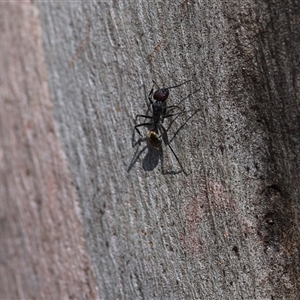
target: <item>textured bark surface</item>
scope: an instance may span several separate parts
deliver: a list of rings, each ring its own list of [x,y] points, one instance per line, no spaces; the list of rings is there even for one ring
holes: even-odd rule
[[[0,299],[91,299],[97,297],[95,286],[86,250],[76,195],[53,121],[52,106],[49,97],[41,40],[40,27],[37,8],[29,3],[0,4],[0,71],[0,226]]]
[[[48,81],[54,115],[68,162],[68,166],[82,213],[82,223],[89,259],[92,265],[96,282],[86,279],[91,288],[91,296],[97,286],[99,299],[300,299],[299,275],[300,121],[300,71],[299,60],[300,38],[300,7],[297,1],[187,1],[89,1],[36,3],[39,9]],[[169,105],[180,104],[187,111],[172,122],[168,134],[172,146],[188,175],[185,176],[169,148],[163,146],[163,153],[149,148],[143,140],[131,148],[135,114],[147,113],[147,96],[152,87],[152,78],[162,87],[178,84],[190,79],[192,81],[170,92]],[[26,153],[19,148],[20,139],[13,144],[3,144],[6,161],[14,161],[13,151],[5,151],[7,147]],[[80,235],[80,225],[66,216],[63,220],[72,223],[71,233]],[[69,246],[76,254],[82,244]],[[60,226],[56,232],[59,237],[65,233]],[[9,120],[19,119],[24,112],[19,108],[19,115]],[[54,149],[48,143],[44,142],[45,150]],[[21,130],[12,126],[12,134]],[[11,275],[21,272],[12,268]],[[18,174],[12,173],[12,180],[16,180]],[[63,185],[63,180],[58,179],[57,186]],[[70,276],[77,273],[69,268]],[[28,206],[29,212],[37,208]],[[37,261],[43,261],[43,254]],[[57,280],[49,275],[49,280]]]

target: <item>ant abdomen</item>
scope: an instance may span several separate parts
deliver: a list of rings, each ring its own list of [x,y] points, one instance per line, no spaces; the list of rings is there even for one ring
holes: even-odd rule
[[[147,132],[147,140],[150,145],[154,148],[157,149],[161,149],[162,144],[162,140],[159,134],[157,129],[152,129]]]

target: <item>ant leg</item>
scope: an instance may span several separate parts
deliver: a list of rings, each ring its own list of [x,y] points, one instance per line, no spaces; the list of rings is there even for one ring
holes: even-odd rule
[[[158,89],[160,89],[159,85],[152,79],[152,82],[156,85]]]
[[[171,115],[167,115],[163,118],[170,118],[168,117],[177,116],[173,119],[172,119],[168,126],[169,127],[165,130],[168,131],[169,131],[170,128],[175,121],[182,113],[183,112],[178,112],[180,113],[169,114]]]
[[[170,145],[169,143],[168,146],[172,152],[177,161],[181,168],[184,174],[187,176],[187,174],[185,170],[179,160],[179,159]]]
[[[154,125],[151,123],[142,123],[137,125],[134,127],[134,131],[135,129],[139,134],[141,137],[142,135],[138,129],[137,127],[146,126]]]
[[[147,148],[147,146],[146,146],[141,150],[140,151],[138,147],[133,157],[127,170],[127,172],[131,172],[130,171],[139,158],[142,154]]]
[[[153,116],[145,115],[136,115],[135,120],[136,122],[137,118],[141,117],[146,118],[147,118],[151,119],[152,117]]]
[[[164,118],[168,118],[173,116],[177,116],[183,113],[181,112],[177,113],[176,113],[165,115]]]
[[[164,127],[164,126],[160,124],[159,126],[158,124],[158,129],[160,132],[163,140],[166,146],[167,145],[169,144],[168,138],[167,131]]]
[[[181,106],[175,105],[171,105],[173,106],[169,106],[168,105],[167,110],[170,110],[171,108],[171,110],[176,108],[182,111],[183,110],[185,110],[180,107]]]
[[[199,91],[201,89],[196,89],[198,90],[195,90],[179,101],[181,102],[177,103],[180,104],[188,98]]]
[[[192,118],[199,110],[199,109],[195,111],[194,110],[193,114],[188,117],[180,127],[176,130],[171,139],[170,142],[171,143],[172,141],[183,127],[187,124],[188,120]],[[167,132],[169,128],[170,127],[168,127]]]
[[[152,96],[153,94],[153,88],[152,88],[148,96],[148,99],[151,104],[153,104]]]
[[[173,123],[178,117],[179,116],[184,113],[185,109],[182,109],[180,106],[174,105],[173,106],[167,107],[167,114],[163,117],[165,118],[169,118],[175,116],[177,117],[173,119],[172,119],[166,131],[168,131]],[[176,113],[170,113],[170,112],[175,109],[179,109],[180,111]]]
[[[176,159],[182,170],[185,175],[187,176],[187,174],[180,161],[179,160],[179,159],[175,153],[168,140],[167,131],[161,124],[159,127],[158,127],[160,131],[164,142],[170,149]]]
[[[163,117],[166,118],[173,116],[176,116],[182,114],[184,112],[184,108],[183,110],[180,106],[174,105],[167,107],[167,112],[165,116]],[[171,112],[175,109],[179,109],[180,111],[176,113],[173,113]]]

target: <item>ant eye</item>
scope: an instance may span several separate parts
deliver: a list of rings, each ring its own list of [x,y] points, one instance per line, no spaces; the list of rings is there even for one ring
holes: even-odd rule
[[[165,88],[163,88],[158,90],[153,94],[153,98],[158,101],[162,102],[166,101],[167,97],[168,99],[169,94],[169,90]]]

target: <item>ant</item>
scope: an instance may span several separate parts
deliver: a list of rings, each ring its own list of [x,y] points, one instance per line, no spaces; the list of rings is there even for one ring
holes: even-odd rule
[[[169,90],[175,88],[179,87],[184,84],[190,81],[186,81],[178,85],[173,86],[165,88],[160,88],[157,83],[153,79],[153,83],[159,88],[153,94],[153,87],[148,96],[152,112],[152,115],[137,115],[135,120],[140,117],[150,119],[150,122],[142,123],[135,125],[134,129],[142,136],[138,128],[142,126],[149,126],[150,128],[147,133],[146,138],[147,142],[154,148],[160,150],[162,146],[162,142],[169,147],[185,175],[187,175],[183,167],[173,149],[170,145],[167,134],[167,131],[163,125],[164,119],[177,115],[182,114],[182,109],[178,105],[167,106],[166,101],[169,95]],[[178,109],[181,111],[178,113],[173,113],[173,109]]]

